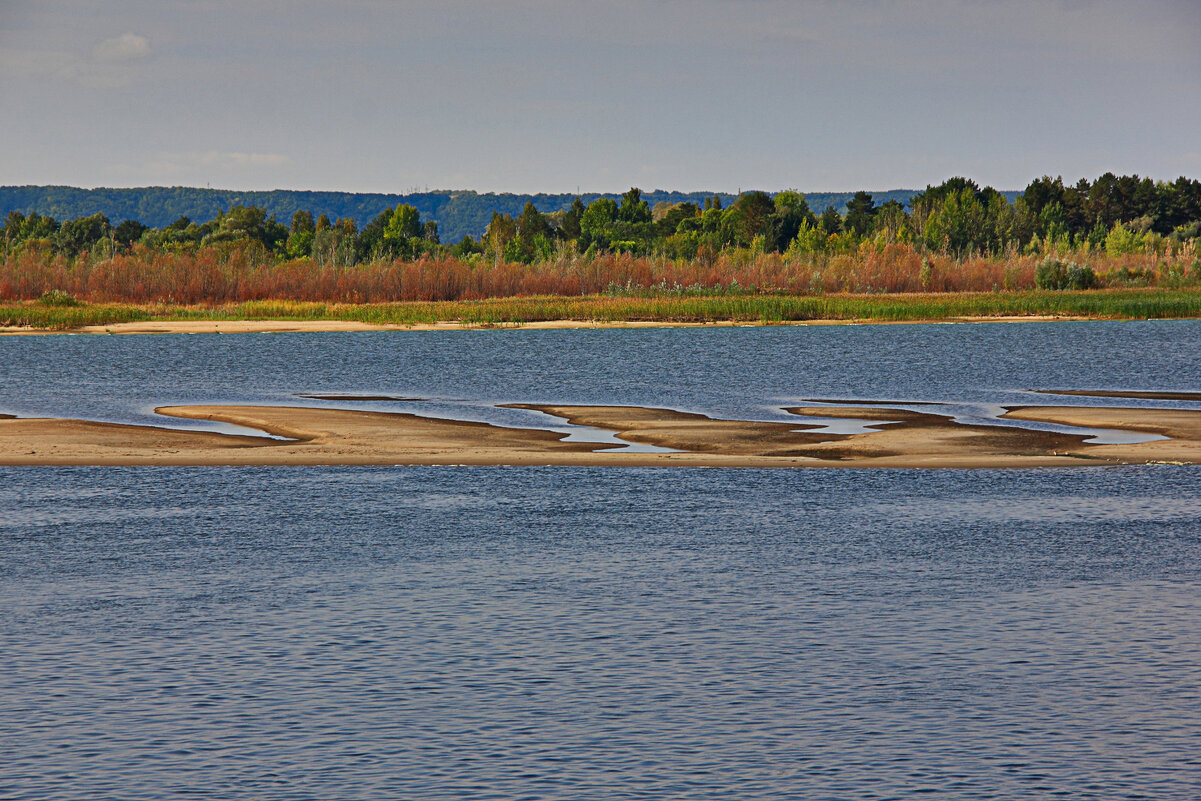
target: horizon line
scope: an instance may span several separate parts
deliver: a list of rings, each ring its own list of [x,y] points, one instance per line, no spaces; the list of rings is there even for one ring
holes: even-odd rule
[[[893,192],[919,192],[928,187],[896,187],[885,189],[804,190],[794,187],[767,189],[752,187],[734,190],[710,189],[669,189],[658,187],[651,189],[635,186],[623,190],[531,191],[503,191],[462,188],[411,188],[407,190],[391,191],[333,189],[305,189],[282,187],[263,189],[201,186],[182,184],[149,184],[125,186],[98,185],[92,186],[82,186],[71,184],[0,184],[0,189],[47,188],[76,189],[82,191],[110,190],[183,189],[218,192],[257,193],[284,192],[296,192],[322,194],[401,196],[428,194],[442,194],[473,193],[477,195],[550,195],[573,196],[600,195],[622,195],[631,188],[638,188],[643,194],[656,193],[673,193],[690,195],[703,194],[715,194],[736,197],[748,192],[761,191],[772,195],[787,191],[795,191],[805,195],[816,194],[853,194],[860,191],[883,194]],[[998,192],[1021,192],[1025,189],[1001,189],[991,187]],[[927,184],[934,187],[940,184]]]

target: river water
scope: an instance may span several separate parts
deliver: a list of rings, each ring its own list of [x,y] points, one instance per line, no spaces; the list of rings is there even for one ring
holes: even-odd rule
[[[1196,798],[1201,787],[1201,468],[1153,466],[1049,470],[896,471],[559,468],[0,468],[0,799],[317,799]],[[1031,388],[1198,390],[1201,324],[1188,322],[992,325],[192,336],[0,338],[0,412],[156,423],[154,405],[200,402],[263,402],[396,409],[522,425],[544,422],[531,414],[494,409],[497,402],[642,404],[779,420],[779,407],[810,398],[943,402],[961,418],[987,418],[1005,404],[1128,402],[1030,394]],[[296,393],[383,394],[420,401],[342,403],[304,399]]]

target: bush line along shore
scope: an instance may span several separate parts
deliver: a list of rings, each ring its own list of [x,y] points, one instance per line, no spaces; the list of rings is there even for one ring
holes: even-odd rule
[[[686,297],[667,295],[639,297],[586,296],[582,297],[525,297],[464,301],[406,302],[361,304],[288,301],[254,301],[223,305],[113,304],[85,304],[63,294],[49,294],[41,301],[0,304],[0,327],[16,330],[62,331],[126,323],[158,323],[200,321],[334,321],[384,326],[455,324],[473,327],[559,322],[590,324],[654,323],[668,324],[707,323],[779,324],[829,321],[912,322],[997,318],[1148,319],[1201,318],[1201,289],[1143,289],[1137,290],[1049,291],[978,293],[796,296],[767,294],[732,296]]]

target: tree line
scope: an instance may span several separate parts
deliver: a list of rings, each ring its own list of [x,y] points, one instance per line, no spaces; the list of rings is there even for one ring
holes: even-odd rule
[[[437,220],[442,242],[455,243],[467,234],[479,238],[495,211],[518,216],[528,201],[543,213],[567,210],[577,195],[549,193],[528,194],[483,193],[467,190],[434,190],[394,194],[288,190],[246,191],[185,187],[95,188],[87,189],[67,186],[0,186],[0,220],[11,210],[50,216],[63,221],[101,213],[114,221],[132,219],[151,227],[164,227],[185,216],[199,224],[213,220],[218,214],[235,206],[256,206],[286,223],[299,210],[310,210],[315,218],[324,213],[332,220],[349,217],[360,227],[371,221],[381,210],[403,204],[417,208],[423,218]],[[713,193],[654,190],[642,193],[648,204],[693,202],[699,205]],[[809,205],[819,213],[831,205],[841,210],[854,193],[808,193]],[[906,204],[915,190],[900,189],[875,194],[878,204],[892,198]],[[585,204],[605,196],[620,198],[618,193],[584,193],[578,195]],[[718,194],[728,206],[738,194]]]
[[[370,262],[442,257],[493,263],[536,263],[571,255],[592,258],[604,253],[712,262],[720,253],[738,250],[800,258],[855,252],[862,248],[900,243],[921,251],[960,257],[1087,250],[1117,254],[1136,253],[1191,241],[1201,235],[1201,181],[1181,177],[1172,183],[1107,173],[1092,181],[1082,180],[1073,185],[1045,176],[1033,181],[1012,201],[1004,193],[959,176],[914,194],[907,205],[893,198],[879,204],[870,192],[856,192],[841,211],[831,205],[818,214],[801,192],[746,192],[732,199],[715,195],[692,201],[650,203],[636,187],[619,197],[575,198],[565,210],[543,213],[531,199],[518,214],[494,211],[482,237],[466,236],[452,244],[442,244],[438,224],[407,202],[382,210],[360,228],[355,219],[296,210],[286,224],[256,205],[234,205],[207,222],[196,222],[185,216],[157,229],[129,218],[116,225],[102,212],[64,221],[36,213],[9,212],[0,233],[6,257],[32,249],[67,258],[105,258],[132,252],[190,253],[202,248],[250,248],[272,261],[310,259],[319,264],[346,267]]]

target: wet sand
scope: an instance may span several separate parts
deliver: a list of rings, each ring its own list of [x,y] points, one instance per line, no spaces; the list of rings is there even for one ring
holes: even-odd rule
[[[1157,434],[1169,439],[1135,444],[1087,445],[1087,452],[1095,457],[1124,462],[1156,462],[1190,464],[1201,463],[1201,411],[1191,410],[1096,407],[1019,407],[1010,409],[1002,416],[1009,419],[1042,422],[1084,427],[1112,429]]]
[[[1112,398],[1142,399],[1201,402],[1201,392],[1169,391],[1141,391],[1087,390],[1032,390],[1040,394]]]
[[[345,394],[327,394],[295,393],[295,397],[313,400],[352,402],[413,402],[423,400],[422,398],[385,395]]]
[[[823,426],[816,424],[763,422],[716,419],[700,414],[665,409],[628,406],[570,406],[523,404],[508,404],[508,408],[531,409],[560,418],[572,425],[587,426],[613,431],[619,438],[627,441],[695,453],[761,457],[790,457],[805,456],[804,448],[841,437],[837,435],[812,433]]]
[[[563,441],[564,433],[433,418],[404,413],[266,406],[175,406],[155,410],[165,416],[235,424],[286,439],[77,420],[14,418],[0,419],[0,465],[353,465],[357,464],[588,465],[641,466],[972,468],[1060,466],[1160,462],[1201,464],[1201,411],[1060,407],[1026,407],[1008,411],[1007,418],[1161,434],[1170,440],[1128,445],[1087,445],[1087,435],[1037,431],[1011,427],[957,424],[948,416],[923,412],[862,407],[793,407],[790,413],[870,421],[870,431],[856,434],[833,434],[799,416],[796,423],[728,420],[672,410],[638,407],[517,404],[515,408],[534,409],[576,424],[606,429],[626,441],[675,449],[676,453],[615,452],[613,445]]]
[[[559,442],[561,436],[547,431],[507,429],[485,424],[419,417],[413,414],[265,406],[189,406],[156,408],[157,413],[170,417],[224,422],[262,431],[282,439],[72,420],[40,419],[0,419],[0,463],[14,464],[280,465],[357,464],[533,464],[537,458],[590,456],[591,446]]]

